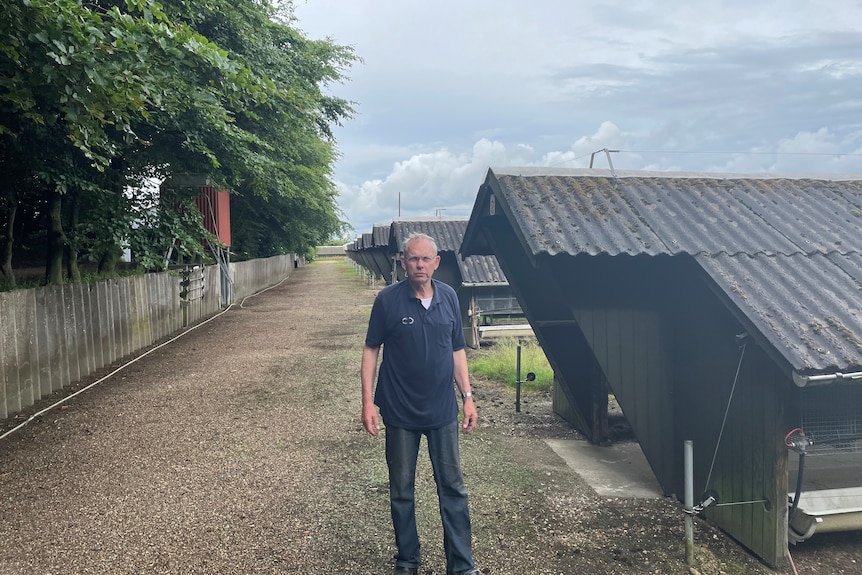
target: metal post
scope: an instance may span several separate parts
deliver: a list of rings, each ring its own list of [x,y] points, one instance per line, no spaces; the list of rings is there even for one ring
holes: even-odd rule
[[[694,562],[693,510],[694,505],[693,500],[693,444],[692,440],[684,440],[684,495],[685,517],[685,556],[687,564],[691,566]]]
[[[185,268],[181,270],[180,291],[180,303],[182,314],[182,327],[188,327],[189,323],[189,290],[191,282],[190,276],[192,271],[186,266]]]
[[[517,347],[516,358],[516,412],[520,414],[521,408],[521,354],[522,348],[520,340]]]

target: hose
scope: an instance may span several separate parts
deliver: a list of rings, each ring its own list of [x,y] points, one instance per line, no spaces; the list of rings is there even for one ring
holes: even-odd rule
[[[788,524],[793,518],[798,506],[801,495],[804,475],[804,467],[806,451],[806,446],[812,442],[805,436],[804,431],[800,428],[795,428],[785,435],[784,441],[786,446],[791,449],[798,451],[799,455],[799,459],[796,484],[794,497],[788,515]]]
[[[801,494],[803,481],[805,457],[806,453],[804,449],[799,452],[799,459],[797,477],[794,499],[790,508],[788,516],[788,523],[792,520],[797,509]]]

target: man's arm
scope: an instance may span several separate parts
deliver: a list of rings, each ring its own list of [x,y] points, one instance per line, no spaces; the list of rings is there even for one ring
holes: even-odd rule
[[[455,382],[462,396],[468,393],[472,393],[469,377],[466,352],[463,348],[453,353]],[[463,402],[463,408],[464,416],[462,424],[462,430],[465,434],[470,432],[476,427],[477,421],[477,412],[474,401],[472,397],[466,397]]]
[[[379,347],[374,347],[364,344],[361,365],[361,384],[362,404],[361,421],[366,431],[372,436],[377,436],[379,432],[379,423],[377,410],[373,400],[373,391],[379,353]]]

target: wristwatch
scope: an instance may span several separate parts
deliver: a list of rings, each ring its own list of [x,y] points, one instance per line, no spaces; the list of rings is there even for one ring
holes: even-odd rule
[[[472,398],[473,396],[472,392],[470,391],[461,394],[462,398],[462,400],[466,400],[468,398]]]

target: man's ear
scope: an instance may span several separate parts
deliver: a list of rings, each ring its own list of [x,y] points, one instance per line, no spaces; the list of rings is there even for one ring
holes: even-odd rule
[[[402,268],[402,269],[407,270],[406,263],[404,256],[399,257]]]

